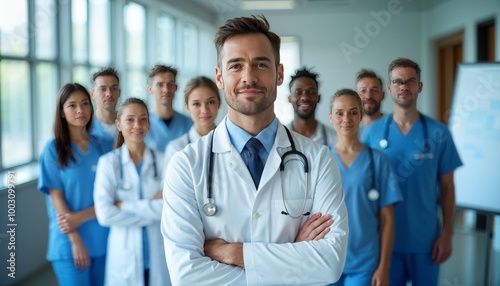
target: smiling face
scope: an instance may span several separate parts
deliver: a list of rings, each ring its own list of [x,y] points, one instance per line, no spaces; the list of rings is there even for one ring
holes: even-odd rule
[[[305,120],[314,117],[316,108],[320,100],[320,97],[318,93],[318,88],[315,81],[313,79],[306,77],[299,77],[292,82],[291,89],[291,95],[287,98],[293,107],[295,115]]]
[[[92,113],[91,112],[92,106],[88,95],[81,91],[77,90],[72,92],[65,102],[63,104],[62,117],[66,119],[69,127],[86,127],[86,125],[89,121]]]
[[[231,37],[226,40],[221,50],[220,57],[221,66],[216,68],[216,82],[219,89],[223,89],[225,94],[225,98],[229,108],[228,112],[230,116],[237,116],[241,114],[248,116],[264,114],[268,116],[274,116],[274,104],[277,94],[277,86],[282,84],[283,78],[283,65],[276,66],[275,58],[270,41],[264,34],[246,34]]]
[[[390,73],[389,81],[387,84],[387,88],[390,93],[395,104],[403,109],[407,109],[411,107],[416,107],[416,102],[419,94],[422,90],[422,84],[419,79],[417,72],[414,68],[406,67],[399,67],[393,69]]]
[[[214,122],[217,116],[218,110],[220,106],[220,101],[217,94],[215,94],[213,90],[205,86],[194,88],[189,95],[188,101],[186,105],[186,108],[196,126],[202,129],[208,128],[212,128],[214,126]]]
[[[135,103],[131,103],[123,107],[120,116],[116,121],[117,129],[123,136],[125,144],[130,143],[139,143],[143,141],[149,129],[149,118],[147,109],[143,106]]]
[[[362,113],[360,104],[358,100],[353,96],[349,95],[343,95],[336,97],[331,106],[331,110],[329,116],[330,121],[333,125],[336,131],[339,136],[346,136],[348,137],[357,135],[362,117]]]

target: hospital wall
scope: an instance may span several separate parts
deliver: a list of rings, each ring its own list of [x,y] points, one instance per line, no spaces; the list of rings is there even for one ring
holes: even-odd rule
[[[328,123],[329,98],[338,89],[345,87],[354,87],[355,73],[362,68],[372,68],[386,79],[388,63],[396,57],[404,56],[413,59],[421,64],[424,90],[419,99],[419,107],[423,112],[436,117],[436,95],[435,40],[460,29],[465,28],[464,58],[466,62],[474,62],[476,57],[476,25],[487,18],[495,17],[498,26],[500,19],[500,1],[471,1],[453,0],[444,2],[428,11],[422,12],[406,11],[402,1],[402,11],[396,14],[392,13],[390,20],[380,22],[374,15],[381,15],[381,10],[370,10],[354,13],[333,14],[329,13],[299,14],[265,13],[273,28],[280,36],[296,36],[300,42],[302,64],[314,68],[320,74],[322,101],[317,112],[320,121]],[[19,184],[16,189],[16,212],[17,216],[16,249],[16,282],[42,267],[46,262],[45,257],[48,233],[47,228],[48,223],[44,196],[36,190],[37,180],[30,180],[23,184]],[[6,257],[8,238],[6,234],[6,222],[1,222],[0,227],[0,257]],[[2,190],[0,194],[0,217],[6,218],[7,193]],[[3,266],[0,271],[0,285],[8,285],[14,280],[5,280],[7,269]],[[500,61],[500,29],[496,28],[496,58]],[[207,72],[213,71],[215,60],[200,63]],[[388,97],[382,106],[383,112],[392,112],[392,102]],[[200,46],[212,46],[212,38],[205,38],[200,42]],[[352,54],[343,52],[341,47],[353,46]],[[222,20],[215,20],[213,29],[220,25]],[[379,23],[379,30],[375,29],[374,23]],[[366,31],[366,27],[371,25],[373,30]],[[177,96],[177,100],[182,100],[182,96]],[[201,59],[210,56],[205,54]],[[289,79],[284,79],[287,85]]]
[[[385,85],[387,81],[387,66],[396,57],[408,57],[420,64],[422,71],[423,91],[419,96],[418,108],[424,113],[432,117],[437,117],[437,87],[436,40],[464,28],[464,62],[475,62],[477,53],[476,36],[476,25],[486,20],[496,19],[497,27],[500,20],[500,1],[492,0],[469,1],[465,0],[456,0],[442,1],[431,9],[421,12],[406,7],[410,1],[400,0],[397,9],[374,9],[353,13],[334,13],[327,11],[310,13],[276,12],[265,13],[272,27],[281,36],[293,36],[299,38],[301,64],[313,68],[320,74],[320,91],[322,98],[317,110],[317,118],[328,125],[329,99],[337,89],[347,87],[354,88],[355,74],[362,68],[372,69],[382,76]],[[386,99],[382,104],[382,112],[387,113],[392,112],[392,101],[387,93]],[[500,60],[500,29],[496,28],[496,58]],[[285,79],[284,84],[288,84],[289,79]],[[227,17],[239,16],[234,14]]]

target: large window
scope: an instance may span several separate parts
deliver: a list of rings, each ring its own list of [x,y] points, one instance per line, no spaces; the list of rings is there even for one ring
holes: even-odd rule
[[[158,41],[156,46],[157,58],[159,63],[174,65],[177,63],[175,59],[176,55],[175,51],[176,51],[174,43],[176,42],[176,34],[175,32],[176,28],[175,21],[173,17],[165,13],[161,13],[156,22],[157,30],[156,40]]]
[[[288,97],[290,93],[288,85],[289,84],[291,75],[300,67],[300,56],[299,43],[297,37],[281,37],[280,61],[284,66],[284,80],[282,85],[278,87],[277,95],[277,99],[275,105],[275,111],[276,115],[281,122],[285,124],[293,120],[294,113],[292,105],[288,101]]]
[[[0,71],[2,75],[0,92],[2,95],[1,107],[2,106],[1,122],[2,132],[2,166],[6,168],[28,162],[32,159],[32,134],[29,98],[30,92],[29,64],[25,61],[15,60],[3,60],[0,64]]]
[[[124,21],[126,41],[125,47],[127,72],[127,82],[126,80],[128,95],[131,96],[147,99],[146,82],[147,75],[146,50],[146,11],[145,7],[136,3],[130,2],[125,6],[124,13]]]
[[[44,143],[51,135],[51,131],[58,73],[57,69],[56,20],[57,8],[54,0],[17,1],[9,2],[2,0],[0,19],[0,90],[1,123],[0,144],[1,148],[0,157],[0,171],[29,163],[35,161]],[[32,5],[32,9],[28,8]]]
[[[180,74],[186,77],[198,76],[201,68],[212,69],[213,64],[210,60],[205,66],[200,58],[198,45],[211,45],[212,35],[200,41],[200,24],[199,20],[174,11],[164,1],[148,0],[133,1],[87,0],[59,1],[55,0],[0,0],[0,175],[8,170],[22,166],[34,166],[44,145],[53,135],[53,124],[58,90],[64,84],[71,81],[80,83],[90,89],[91,74],[100,68],[110,66],[115,67],[121,75],[122,98],[134,96],[151,100],[146,91],[148,69],[156,63],[173,65],[180,70]],[[175,99],[182,104],[182,95]],[[201,31],[206,34],[206,24]],[[179,89],[184,89],[181,83]]]
[[[111,65],[111,36],[110,25],[111,21],[110,8],[110,0],[72,0],[71,7],[72,62],[74,63],[73,72],[73,81],[77,82],[89,88],[91,73],[102,67]]]

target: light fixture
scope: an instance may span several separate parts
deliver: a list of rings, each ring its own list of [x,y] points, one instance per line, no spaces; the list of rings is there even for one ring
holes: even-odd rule
[[[295,7],[295,1],[291,0],[284,0],[280,1],[242,1],[240,4],[240,9],[243,10],[285,10],[294,9]]]

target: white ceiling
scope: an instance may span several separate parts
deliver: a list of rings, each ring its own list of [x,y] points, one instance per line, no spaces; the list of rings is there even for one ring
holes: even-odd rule
[[[295,8],[291,10],[267,10],[241,11],[240,6],[241,2],[250,0],[188,0],[203,7],[213,13],[218,14],[236,14],[244,12],[249,13],[287,13],[294,14],[299,13],[313,13],[320,12],[337,13],[364,12],[374,10],[388,9],[388,5],[403,6],[406,11],[424,11],[428,9],[450,0],[295,0]]]

